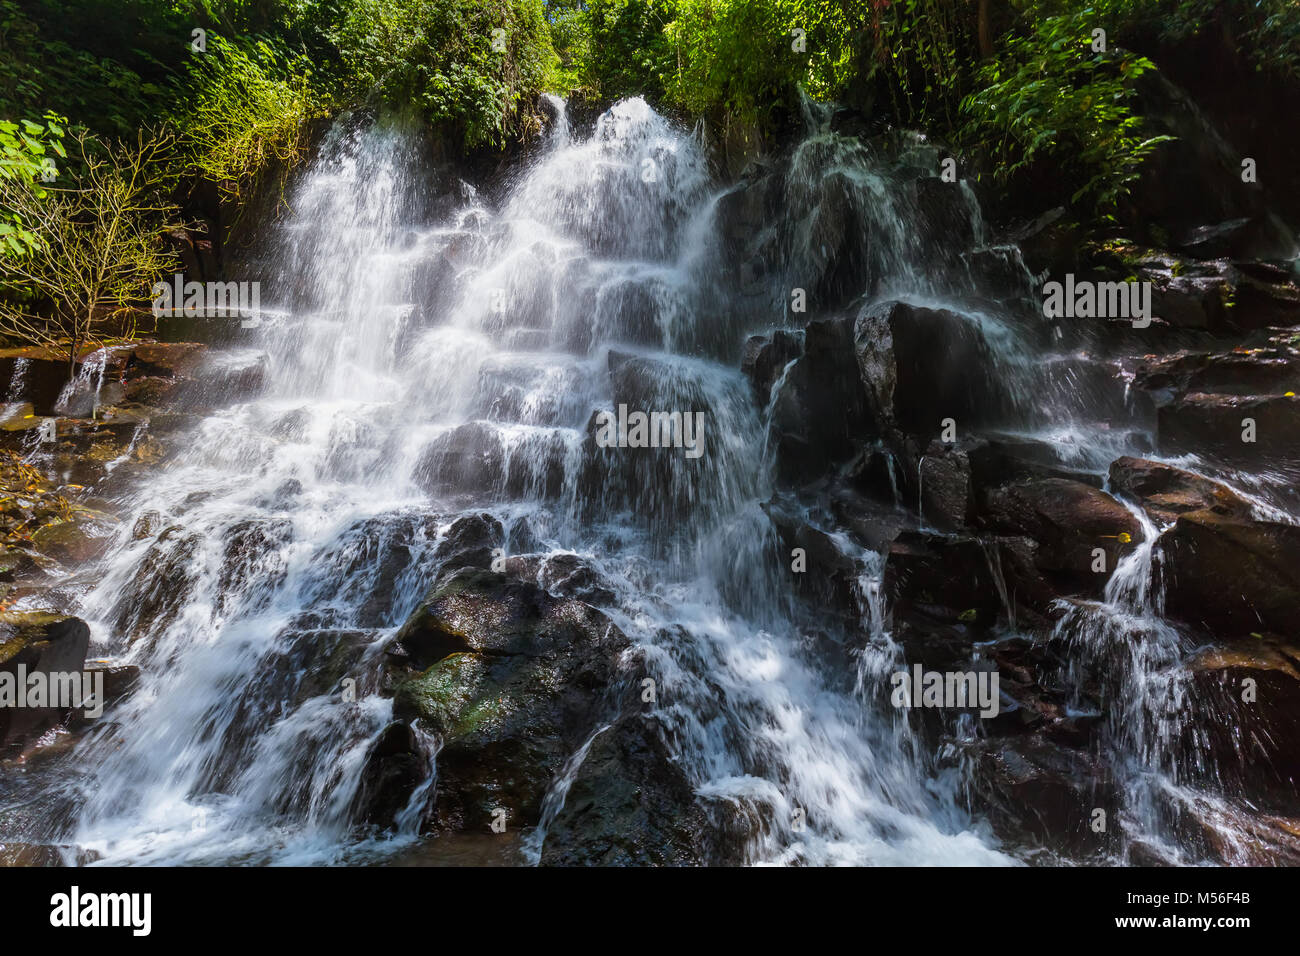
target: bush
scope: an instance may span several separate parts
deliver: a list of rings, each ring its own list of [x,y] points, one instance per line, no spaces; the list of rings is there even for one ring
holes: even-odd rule
[[[195,99],[173,122],[181,132],[184,151],[195,169],[237,199],[265,168],[278,164],[287,170],[305,155],[307,121],[326,113],[326,105],[312,87],[312,66],[305,56],[291,54],[262,38],[238,45],[214,34],[208,34],[206,52],[195,54],[190,67]]]

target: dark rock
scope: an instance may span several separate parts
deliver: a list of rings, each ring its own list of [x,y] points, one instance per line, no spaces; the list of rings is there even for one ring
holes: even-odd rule
[[[949,311],[912,307],[895,301],[863,308],[854,325],[854,343],[870,416],[878,423],[895,425],[906,432],[937,437],[945,418],[954,418],[962,430],[991,422],[1005,415],[1010,406],[991,350],[975,323]]]
[[[9,676],[5,680],[16,694],[20,665],[27,676],[39,673],[47,675],[80,673],[84,665],[90,637],[89,628],[85,622],[75,617],[38,612],[8,613],[0,619],[0,672]],[[19,744],[65,717],[65,711],[57,706],[18,707],[7,705],[0,707],[0,745],[9,746]]]
[[[921,520],[942,531],[957,531],[966,527],[975,509],[970,460],[966,452],[943,446],[936,442],[918,463]]]
[[[834,464],[849,460],[862,440],[874,435],[867,416],[866,395],[855,373],[852,319],[841,317],[810,322],[805,330],[803,354],[789,370],[774,399],[771,421],[777,447],[778,473],[784,480],[795,483],[813,480],[821,476]]]
[[[416,479],[427,492],[433,495],[449,493],[489,494],[505,486],[505,453],[498,433],[490,423],[472,422],[456,427],[433,440],[422,455],[414,472]]]
[[[1293,395],[1275,396],[1239,396],[1193,392],[1158,408],[1158,445],[1162,454],[1205,453],[1219,455],[1230,461],[1282,460],[1296,457],[1300,444],[1300,399]],[[1254,426],[1253,439],[1249,430],[1252,421]]]
[[[1105,810],[1108,820],[1115,819],[1119,803],[1113,782],[1105,766],[1087,754],[1054,744],[1038,733],[1022,736],[994,738],[981,746],[975,769],[976,802],[992,821],[996,831],[1009,843],[1029,847],[1037,846],[1089,856],[1100,856],[1112,846],[1114,826],[1099,834],[1090,826],[1095,808]]]
[[[488,828],[498,807],[505,810],[510,828],[538,823],[545,794],[566,762],[602,723],[614,718],[620,705],[618,656],[628,642],[606,616],[578,601],[553,596],[536,585],[478,569],[464,568],[436,586],[394,638],[406,654],[388,656],[389,682],[395,685],[394,717],[440,739],[433,818],[436,827],[459,829]]]
[[[1159,545],[1168,614],[1223,638],[1264,631],[1293,634],[1296,610],[1300,605],[1300,526],[1262,521],[1204,510],[1181,515],[1172,529],[1162,535]]]
[[[741,369],[753,386],[755,399],[760,407],[766,407],[771,397],[771,389],[789,362],[803,353],[803,347],[799,333],[778,329],[767,335],[752,335],[746,342],[742,360]]]
[[[985,495],[980,520],[984,526],[1005,533],[1028,536],[1038,543],[1037,564],[1044,571],[1064,575],[1087,589],[1100,591],[1106,576],[1092,572],[1095,548],[1105,551],[1107,571],[1113,571],[1121,557],[1142,539],[1143,533],[1137,518],[1115,499],[1101,490],[1079,482],[1056,478],[1044,478],[1018,482],[988,491]]]
[[[540,860],[542,865],[569,866],[689,866],[709,862],[705,840],[712,829],[689,781],[678,767],[652,718],[630,713],[596,736],[568,788],[563,805],[547,829]]]
[[[951,622],[960,621],[974,626],[987,627],[992,625],[999,615],[1002,604],[994,584],[985,547],[978,539],[904,531],[891,545],[886,558],[882,588],[896,617],[906,617],[918,609],[932,617]]]
[[[1165,524],[1172,523],[1180,514],[1207,509],[1219,514],[1249,518],[1250,505],[1228,487],[1218,482],[1166,464],[1126,456],[1116,460],[1110,467],[1109,478],[1112,489],[1139,502],[1155,520]]]
[[[1300,779],[1300,652],[1272,636],[1239,640],[1200,652],[1187,663],[1191,684],[1189,695],[1195,702],[1195,730],[1189,736],[1187,757],[1211,769],[1222,785],[1247,798],[1257,809],[1294,814],[1295,783]],[[1253,693],[1246,694],[1246,680],[1253,681]]]
[[[386,726],[367,755],[354,801],[352,819],[382,829],[393,828],[412,796],[428,775],[428,759],[411,727],[403,722],[395,721]]]
[[[459,569],[469,567],[484,569],[492,569],[494,554],[504,546],[505,534],[500,521],[490,514],[485,512],[458,517],[449,527],[438,544],[434,556],[439,563],[439,578],[445,576]]]

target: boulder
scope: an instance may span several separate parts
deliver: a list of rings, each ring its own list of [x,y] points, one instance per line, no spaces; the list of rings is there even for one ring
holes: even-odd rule
[[[706,841],[712,827],[688,779],[674,761],[657,725],[649,715],[629,714],[596,735],[569,784],[563,804],[547,828],[539,862],[545,866],[695,866],[710,862]]]
[[[387,655],[386,683],[393,688],[395,719],[441,741],[431,816],[435,827],[455,829],[487,829],[498,807],[505,810],[509,827],[535,825],[541,818],[543,798],[568,760],[603,723],[615,718],[620,708],[618,660],[628,641],[606,616],[580,601],[554,597],[537,585],[475,568],[463,568],[436,585],[396,635]],[[369,780],[409,781],[413,745],[403,731],[389,730],[366,761]],[[372,821],[388,817],[392,806],[405,805],[388,784],[382,807],[359,807],[361,816]],[[400,788],[408,800],[413,789]]]
[[[1153,519],[1163,524],[1171,524],[1179,515],[1194,511],[1209,510],[1217,514],[1248,518],[1250,514],[1250,505],[1228,486],[1174,466],[1139,458],[1124,456],[1112,463],[1109,472],[1110,488],[1139,502]]]
[[[1199,652],[1186,663],[1196,731],[1189,741],[1187,758],[1204,766],[1237,795],[1246,797],[1257,810],[1285,813],[1295,812],[1295,787],[1300,778],[1300,650],[1272,633],[1222,643]]]
[[[777,449],[778,475],[787,482],[800,483],[820,478],[831,467],[852,457],[859,443],[876,434],[867,415],[866,395],[855,372],[852,319],[845,317],[810,321],[804,332],[803,353],[786,374],[773,400],[771,422]]]
[[[46,675],[80,673],[84,665],[90,637],[88,624],[76,617],[40,612],[6,612],[0,618],[0,673],[10,675],[6,681],[16,693],[20,672],[29,676],[38,673]],[[14,746],[63,719],[67,711],[56,706],[30,707],[10,706],[7,701],[0,709],[0,746]]]
[[[752,335],[746,342],[742,360],[741,369],[752,385],[756,402],[761,407],[765,408],[770,400],[772,387],[784,371],[787,364],[802,354],[803,348],[800,334],[788,330],[778,329],[767,335]]]
[[[1230,461],[1256,462],[1260,460],[1295,459],[1300,445],[1300,398],[1294,395],[1270,396],[1241,396],[1193,392],[1159,407],[1157,415],[1158,446],[1161,454],[1207,453],[1221,456]]]
[[[1042,478],[1012,483],[986,491],[979,520],[984,527],[1001,533],[1027,536],[1037,543],[1037,566],[1046,572],[1064,576],[1092,591],[1100,592],[1106,577],[1093,571],[1094,549],[1101,548],[1106,554],[1106,571],[1113,571],[1121,557],[1129,552],[1144,537],[1140,522],[1130,511],[1108,494],[1087,484],[1060,478]]]
[[[1162,535],[1158,546],[1168,614],[1223,638],[1264,631],[1294,634],[1296,609],[1300,607],[1300,526],[1250,519],[1245,516],[1202,510],[1180,515],[1174,526]]]
[[[963,430],[992,422],[1005,415],[1010,406],[993,353],[976,321],[949,311],[915,307],[895,301],[865,306],[857,315],[852,332],[862,385],[866,389],[868,414],[876,423],[893,425],[905,432],[938,437],[944,418],[954,418]]]
[[[935,619],[984,627],[991,626],[998,618],[1002,605],[992,574],[984,543],[972,537],[963,538],[919,532],[902,532],[891,545],[887,554],[881,587],[895,616],[906,617],[918,610]]]

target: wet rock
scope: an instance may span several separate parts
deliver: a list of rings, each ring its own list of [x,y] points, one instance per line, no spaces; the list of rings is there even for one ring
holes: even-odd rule
[[[977,492],[1017,481],[1053,478],[1099,487],[1102,483],[1100,476],[1071,468],[1061,462],[1059,448],[1049,442],[1020,436],[990,433],[977,442],[971,442],[965,453],[970,463],[972,483]]]
[[[922,235],[942,236],[963,246],[970,246],[975,242],[974,224],[969,207],[962,196],[960,184],[946,182],[936,175],[917,178],[914,183],[917,207],[923,220]]]
[[[505,454],[495,427],[483,422],[471,422],[456,427],[435,439],[424,452],[414,471],[415,478],[428,493],[435,495],[449,492],[480,495],[488,494],[504,484]]]
[[[61,392],[69,379],[70,368],[67,354],[36,346],[27,346],[18,348],[0,349],[0,383],[4,383],[6,392],[14,400],[31,403],[39,415],[52,415]]]
[[[389,656],[389,681],[395,686],[394,717],[444,741],[437,755],[437,783],[432,816],[437,827],[459,829],[488,828],[498,807],[504,809],[511,829],[539,821],[542,799],[563,765],[604,721],[612,719],[618,710],[619,655],[628,642],[608,618],[582,602],[553,596],[536,585],[478,569],[462,569],[435,587],[394,638],[406,656]]]
[[[1082,233],[1081,227],[1066,218],[1064,207],[1056,207],[1035,219],[1012,228],[1005,237],[1006,241],[1019,247],[1026,268],[1034,275],[1050,274],[1061,275],[1076,271],[1079,267],[1078,254]]]
[[[981,745],[974,773],[977,804],[990,819],[999,835],[1010,844],[1099,857],[1111,846],[1113,826],[1105,833],[1095,833],[1090,826],[1094,809],[1100,808],[1113,820],[1119,804],[1113,782],[1105,766],[1090,755],[1052,743],[1040,734],[994,738]]]
[[[0,844],[0,867],[51,867],[84,866],[97,860],[101,857],[98,852],[71,845],[35,844],[8,842]]]
[[[967,452],[935,442],[918,463],[920,498],[920,515],[923,522],[942,531],[957,531],[966,527],[975,510],[971,465]]]
[[[1166,400],[1187,393],[1208,393],[1245,396],[1280,395],[1300,389],[1300,363],[1292,349],[1273,347],[1249,349],[1245,348],[1223,353],[1180,351],[1171,355],[1149,359],[1136,369],[1133,383],[1135,387],[1156,393]]]
[[[1226,485],[1172,466],[1148,460],[1125,456],[1112,463],[1109,474],[1111,488],[1141,503],[1152,518],[1163,524],[1173,523],[1180,514],[1208,509],[1218,514],[1249,518],[1250,505]]]
[[[350,818],[380,829],[388,829],[393,827],[428,774],[428,758],[413,729],[405,722],[395,721],[385,727],[371,748],[362,771]]]
[[[570,553],[558,553],[547,555],[533,555],[525,558],[513,557],[506,560],[506,572],[526,580],[533,580],[553,595],[574,598],[596,605],[614,603],[615,596],[606,579],[588,560],[579,555]]]
[[[710,862],[705,837],[713,829],[687,778],[673,759],[653,718],[631,713],[595,737],[567,790],[563,806],[548,826],[539,863],[548,866],[693,866]]]
[[[1295,457],[1295,450],[1300,447],[1300,399],[1293,395],[1273,396],[1245,396],[1210,394],[1194,392],[1160,407],[1158,411],[1158,441],[1161,454],[1178,454],[1190,452],[1216,454],[1230,461],[1254,462],[1264,459],[1280,460]]]
[[[1186,663],[1192,681],[1189,691],[1195,727],[1187,743],[1188,759],[1207,766],[1229,791],[1246,797],[1259,809],[1275,812],[1294,812],[1294,786],[1300,778],[1300,656],[1295,645],[1287,643],[1274,634],[1237,640],[1203,650]]]
[[[1159,545],[1168,614],[1223,638],[1269,630],[1285,634],[1294,633],[1295,612],[1300,605],[1300,526],[1248,519],[1242,516],[1203,510],[1180,515],[1174,527],[1162,534]]]
[[[854,344],[862,383],[866,390],[869,414],[878,423],[895,425],[905,432],[936,436],[945,418],[955,418],[964,430],[1000,418],[1009,407],[991,350],[975,323],[951,312],[909,306],[896,301],[862,308],[854,324]]]
[[[810,321],[805,331],[803,354],[788,371],[773,401],[771,423],[777,448],[778,472],[784,481],[798,483],[820,478],[833,464],[849,460],[862,441],[877,435],[868,418],[866,394],[855,373],[852,318],[841,318]]]
[[[788,363],[802,354],[803,348],[801,337],[798,333],[778,328],[768,335],[752,335],[746,342],[741,365],[741,369],[753,386],[755,400],[759,406],[765,408],[770,400],[772,387],[781,375]]]
[[[922,532],[903,531],[889,547],[881,587],[896,618],[910,618],[918,612],[933,621],[960,622],[970,628],[990,627],[1000,617],[1002,602],[990,562],[990,545],[972,537],[960,537]]]
[[[439,578],[444,577],[462,568],[470,567],[484,569],[492,568],[494,556],[504,543],[504,530],[500,521],[490,514],[485,512],[458,517],[447,529],[438,544],[433,557],[439,562]]]
[[[106,521],[92,515],[76,514],[71,520],[51,522],[42,526],[31,536],[32,546],[39,551],[70,567],[80,566],[103,554],[109,545],[111,531]]]
[[[0,618],[0,673],[10,675],[6,680],[16,694],[20,665],[27,676],[39,673],[47,675],[78,673],[82,670],[89,644],[89,626],[77,617],[39,612],[15,613],[6,611]],[[16,701],[0,704],[0,745],[13,746],[63,719],[66,711],[56,706],[16,707]]]
[[[803,571],[792,572],[795,590],[815,607],[833,610],[854,621],[860,618],[862,611],[857,585],[862,568],[836,542],[830,535],[774,503],[770,503],[764,508],[781,538],[780,563],[792,569],[794,549],[802,549]]]
[[[1036,561],[1039,568],[1052,574],[1063,576],[1076,586],[1099,593],[1107,575],[1094,572],[1094,548],[1104,550],[1106,570],[1112,571],[1120,560],[1144,535],[1136,517],[1110,495],[1089,485],[1061,478],[1043,478],[1014,483],[986,491],[982,504],[980,522],[983,526],[1004,533],[1029,536],[1038,544]]]
[[[187,532],[181,525],[170,525],[157,534],[140,566],[140,573],[126,585],[118,597],[109,616],[116,631],[135,641],[150,633],[155,633],[174,622],[188,598],[195,579],[194,555],[203,542],[203,536],[197,532]]]

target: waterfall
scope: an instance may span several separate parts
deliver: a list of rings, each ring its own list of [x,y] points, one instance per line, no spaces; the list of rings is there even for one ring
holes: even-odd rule
[[[492,203],[422,160],[416,135],[399,123],[339,121],[288,196],[289,215],[268,233],[260,258],[263,312],[245,347],[268,367],[263,393],[205,414],[177,456],[134,491],[121,532],[76,611],[92,624],[94,655],[140,666],[142,683],[49,779],[58,795],[47,834],[86,847],[107,863],[334,862],[383,857],[414,841],[437,760],[437,741],[425,741],[430,775],[388,836],[365,834],[351,817],[362,762],[393,712],[378,683],[383,650],[437,573],[445,532],[461,514],[486,512],[527,533],[536,551],[581,554],[614,586],[605,610],[662,674],[660,721],[697,793],[764,819],[744,855],[751,862],[956,863],[1010,862],[959,805],[957,785],[934,776],[882,686],[897,651],[882,623],[878,554],[858,555],[871,635],[848,635],[865,649],[857,675],[828,673],[809,652],[762,504],[773,494],[764,418],[734,362],[738,340],[754,316],[727,308],[725,257],[714,222],[720,191],[699,145],[636,98],[613,106],[584,138],[568,128],[561,103],[546,149]],[[590,443],[591,417],[622,402],[641,408],[703,412],[703,463],[676,452],[648,471]],[[547,813],[564,800],[566,781],[557,780]]]
[[[1015,248],[995,245],[966,184],[937,211],[913,183],[937,165],[937,147],[899,133],[891,153],[815,128],[792,152],[779,215],[755,234],[768,260],[739,268],[718,219],[735,192],[715,181],[703,145],[636,98],[613,105],[585,135],[552,97],[550,129],[538,153],[488,196],[427,160],[419,132],[400,120],[339,119],[258,248],[262,314],[227,360],[265,367],[265,388],[234,400],[214,392],[179,451],[129,493],[119,537],[85,580],[75,611],[92,625],[92,655],[140,667],[140,686],[66,756],[34,769],[28,790],[47,818],[29,824],[39,838],[77,844],[107,863],[339,863],[398,859],[420,840],[442,741],[419,732],[420,779],[389,833],[374,833],[355,818],[364,765],[395,714],[383,667],[386,652],[445,564],[450,529],[466,516],[488,515],[506,528],[507,552],[580,557],[608,586],[595,601],[657,675],[659,701],[652,714],[697,797],[753,823],[737,855],[751,864],[1015,864],[969,803],[969,767],[953,757],[982,733],[968,715],[949,723],[938,755],[890,698],[890,675],[906,667],[884,590],[885,554],[857,543],[815,506],[781,500],[849,572],[855,620],[834,620],[794,593],[788,552],[768,506],[781,496],[774,425],[799,369],[785,358],[758,400],[736,360],[746,335],[791,326],[790,290],[804,287],[864,309],[888,300],[947,311],[987,352],[1018,433],[1058,441],[1070,466],[1097,472],[1130,446],[1129,432],[1099,425],[1089,395],[1073,387],[1072,353],[1045,354],[1027,272]],[[1125,827],[1173,855],[1176,792],[1194,778],[1179,761],[1181,662],[1191,649],[1161,613],[1153,521],[1130,505],[1144,538],[1115,568],[1101,600],[1063,605],[1053,638],[1071,651],[1063,682],[1076,689],[1103,670],[1107,753],[1126,785]],[[621,408],[701,416],[699,458],[678,447],[641,457],[598,441],[599,418]],[[566,762],[513,862],[534,863],[589,750],[610,725],[598,721]],[[914,489],[895,448],[873,436],[896,514],[924,505],[919,465]],[[107,357],[86,363],[65,397],[98,401]],[[984,553],[1004,607],[1013,609],[998,549]],[[982,276],[989,267],[1011,277],[1004,300],[990,300]]]

